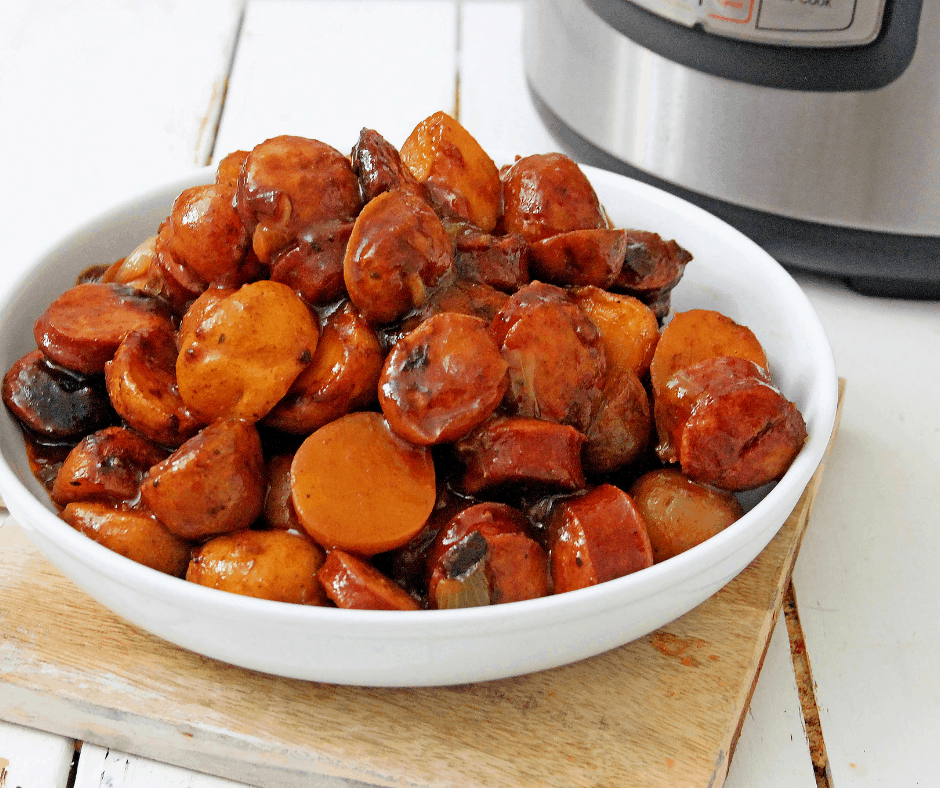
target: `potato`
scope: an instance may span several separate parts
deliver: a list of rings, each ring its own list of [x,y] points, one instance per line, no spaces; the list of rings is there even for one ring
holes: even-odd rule
[[[743,515],[741,505],[733,494],[692,480],[676,469],[662,469],[646,472],[631,486],[629,491],[643,519],[651,543],[654,561],[658,563],[686,551],[719,533]]]
[[[108,504],[97,502],[74,502],[68,504],[60,514],[61,519],[80,532],[107,548],[127,558],[161,572],[182,578],[189,562],[191,546],[188,541],[173,534],[159,521],[146,512],[113,508]]]
[[[262,510],[266,488],[264,463],[260,438],[253,423],[239,419],[217,420],[185,443],[165,460],[152,467],[141,482],[141,499],[171,532],[184,538],[195,540],[246,528],[253,523]]]
[[[304,535],[280,530],[266,531],[244,530],[215,537],[193,551],[193,556],[186,572],[186,580],[204,586],[245,596],[303,605],[324,605],[328,601],[316,574],[325,561],[325,552]]]
[[[312,361],[295,380],[286,394],[263,419],[263,424],[294,434],[308,434],[347,413],[368,407],[376,401],[378,382],[384,358],[384,353],[375,332],[362,318],[347,300],[326,317]]]
[[[189,409],[205,422],[220,418],[242,418],[255,422],[265,416],[287,392],[300,373],[313,359],[320,329],[310,310],[290,288],[280,283],[263,280],[242,287],[233,294],[217,302],[190,333],[184,336],[176,366],[176,373],[180,395]]]
[[[466,220],[487,232],[494,230],[501,211],[501,185],[498,168],[490,157],[468,131],[456,120],[443,112],[437,112],[418,124],[403,144],[400,152],[401,160],[419,182],[425,185],[431,201],[443,215]]]
[[[629,369],[642,379],[647,374],[660,337],[659,323],[651,308],[634,297],[609,292],[592,286],[570,288],[570,296],[584,311],[599,331],[607,362],[608,370]]]
[[[714,310],[694,309],[675,314],[662,331],[651,362],[650,373],[654,394],[658,397],[666,383],[678,371],[704,359],[722,356],[733,356],[747,359],[766,369],[768,365],[766,354],[758,339],[748,327],[740,325],[725,315]]]

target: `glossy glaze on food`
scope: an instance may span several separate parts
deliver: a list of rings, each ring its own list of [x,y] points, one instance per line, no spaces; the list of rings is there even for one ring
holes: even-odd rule
[[[69,525],[113,550],[152,568],[225,591],[300,604],[397,610],[511,603],[607,582],[692,548],[742,515],[733,492],[755,488],[781,477],[807,438],[802,416],[773,384],[759,339],[723,315],[703,308],[669,316],[670,295],[693,255],[652,228],[613,228],[591,184],[574,161],[559,153],[528,156],[500,169],[458,121],[438,112],[421,122],[399,151],[374,130],[364,129],[348,156],[317,140],[284,135],[222,159],[213,183],[183,191],[156,233],[116,262],[101,261],[36,318],[36,349],[15,363],[3,378],[3,401],[27,437],[34,469]]]

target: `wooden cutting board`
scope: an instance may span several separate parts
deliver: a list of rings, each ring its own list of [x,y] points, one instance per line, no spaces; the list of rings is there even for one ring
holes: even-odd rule
[[[14,524],[0,529],[0,719],[255,785],[304,786],[312,774],[337,776],[383,786],[486,788],[540,788],[582,786],[719,788],[724,782],[743,719],[778,615],[829,452],[795,509],[768,547],[730,584],[684,617],[633,643],[579,663],[518,678],[445,688],[397,689],[354,688],[279,678],[227,665],[175,647],[122,621],[78,590],[42,557]]]

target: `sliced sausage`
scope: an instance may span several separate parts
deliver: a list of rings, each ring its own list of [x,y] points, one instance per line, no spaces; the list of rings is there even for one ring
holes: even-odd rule
[[[385,355],[376,333],[347,300],[330,313],[326,318],[311,362],[294,381],[287,393],[262,420],[265,424],[290,433],[306,435],[335,419],[352,411],[369,408],[376,401],[379,378]]]
[[[419,610],[419,604],[403,589],[369,563],[358,556],[339,550],[332,550],[328,555],[326,561],[317,574],[327,595],[339,608],[377,610]]]
[[[129,286],[113,283],[84,283],[71,288],[54,300],[34,325],[34,337],[38,346],[50,360],[62,367],[87,374],[102,373],[105,365],[113,356],[123,338],[134,329],[150,326],[158,326],[172,329],[171,314],[166,304]]]
[[[462,482],[463,489],[471,494],[509,484],[543,486],[559,490],[579,490],[585,485],[581,456],[584,435],[572,427],[542,420],[521,418],[493,417],[456,444],[457,453],[465,467]]]
[[[509,386],[507,404],[511,412],[521,417],[542,419],[571,425],[582,431],[587,428],[601,400],[606,379],[606,359],[598,330],[579,306],[559,287],[534,281],[513,294],[491,323],[490,330],[509,365]]]
[[[460,225],[453,228],[455,247],[455,267],[459,275],[468,281],[488,285],[505,292],[514,292],[530,280],[529,245],[521,235],[515,233],[496,235],[486,233],[471,225]]]
[[[556,234],[533,243],[529,246],[529,269],[533,278],[563,286],[593,286],[605,288],[611,285],[619,275],[623,264],[627,246],[626,230],[618,229],[599,228],[593,229],[574,230]]]
[[[453,265],[453,245],[442,223],[429,204],[410,192],[395,190],[381,194],[368,203],[357,218],[347,248],[344,263],[344,280],[350,299],[367,321],[374,326],[393,322],[424,303],[427,298],[427,289],[437,284]]]
[[[352,220],[360,211],[362,204],[358,180],[347,157],[323,142],[298,136],[283,135],[266,140],[253,148],[242,165],[234,200],[236,209],[251,233],[253,250],[262,263],[270,265],[276,254],[292,244],[301,233],[319,225]]]
[[[131,332],[120,344],[113,359],[105,365],[105,379],[112,405],[125,422],[151,441],[164,446],[175,448],[196,434],[203,423],[190,412],[180,396],[176,378],[177,351],[175,334],[164,327],[150,327]]]
[[[442,313],[427,319],[395,345],[385,362],[379,382],[379,403],[392,429],[412,443],[427,445],[453,441],[465,435],[488,418],[500,403],[508,387],[507,364],[487,331],[487,324],[478,318],[455,313]]]
[[[85,375],[52,364],[40,350],[34,350],[17,360],[4,375],[2,385],[2,397],[4,404],[21,425],[36,435],[52,441],[65,441],[79,438],[116,420],[102,377]]]
[[[423,197],[425,192],[412,173],[402,162],[400,152],[379,133],[363,127],[350,155],[353,169],[358,178],[364,202],[368,202],[384,192],[399,189],[410,190]]]
[[[619,488],[605,483],[584,494],[557,502],[548,518],[551,575],[555,594],[595,585],[635,572],[653,565],[652,549],[644,521],[631,497]]]
[[[299,233],[296,241],[274,256],[271,265],[271,280],[287,284],[308,303],[314,305],[327,304],[337,300],[345,294],[345,287],[343,269],[346,247],[354,225],[352,221],[338,221],[319,225]]]
[[[138,496],[141,480],[149,469],[166,458],[167,452],[131,430],[121,427],[109,427],[87,436],[70,451],[57,474],[51,493],[52,500],[60,506],[79,501],[108,503],[114,505],[131,502]]]

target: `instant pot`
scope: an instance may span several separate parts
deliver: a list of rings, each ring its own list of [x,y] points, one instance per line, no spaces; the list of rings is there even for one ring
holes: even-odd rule
[[[748,235],[785,266],[845,278],[856,289],[870,295],[940,299],[940,3],[917,0],[530,0],[525,7],[524,56],[527,80],[538,111],[567,152],[583,162],[620,172],[667,190],[707,209]]]

